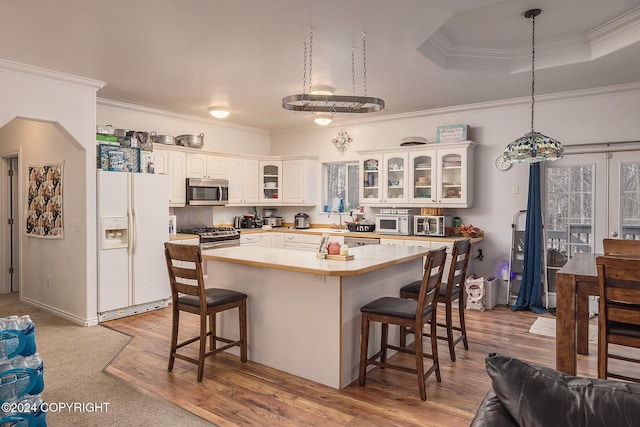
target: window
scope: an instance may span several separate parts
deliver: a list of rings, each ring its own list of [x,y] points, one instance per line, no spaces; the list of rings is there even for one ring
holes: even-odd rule
[[[359,205],[359,197],[358,178],[359,174],[357,162],[338,162],[336,163],[326,163],[323,168],[324,170],[325,195],[323,203],[323,211],[333,211],[333,199],[343,199],[344,211]]]

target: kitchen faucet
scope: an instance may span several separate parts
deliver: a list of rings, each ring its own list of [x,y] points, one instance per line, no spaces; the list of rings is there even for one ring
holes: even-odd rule
[[[330,218],[332,214],[337,214],[339,217],[338,229],[342,230],[343,228],[343,224],[342,215],[346,215],[348,213],[346,212],[329,212],[328,214],[328,218]],[[346,230],[346,227],[345,228]]]

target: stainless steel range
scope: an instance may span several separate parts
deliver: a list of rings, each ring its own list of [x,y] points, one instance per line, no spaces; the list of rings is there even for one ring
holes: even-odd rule
[[[234,228],[230,227],[195,227],[193,228],[187,228],[178,230],[180,233],[189,234],[197,234],[200,238],[200,244],[201,250],[211,249],[234,246],[240,246],[240,232]]]

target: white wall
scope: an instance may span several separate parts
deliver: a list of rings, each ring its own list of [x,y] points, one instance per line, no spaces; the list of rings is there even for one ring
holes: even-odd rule
[[[75,223],[85,223],[85,197],[81,197],[85,188],[84,171],[85,149],[71,140],[67,134],[59,130],[59,126],[51,123],[22,119],[14,119],[0,129],[0,141],[5,141],[3,148],[20,148],[19,183],[21,204],[17,207],[24,214],[16,218],[19,222],[15,229],[21,248],[19,256],[20,263],[15,267],[20,267],[22,288],[20,294],[21,298],[49,306],[74,317],[79,317],[84,311],[84,299],[74,297],[87,294],[87,289],[84,272],[86,268],[88,251],[79,249],[85,248],[84,233],[75,230]],[[24,233],[25,186],[28,166],[45,164],[64,160],[63,181],[63,197],[64,239],[41,239],[33,237],[27,237]]]
[[[356,150],[396,148],[405,136],[422,136],[435,143],[437,125],[470,124],[471,138],[477,142],[474,190],[474,204],[472,208],[446,211],[461,217],[464,223],[471,223],[485,230],[485,240],[478,248],[483,248],[484,260],[475,262],[476,272],[497,276],[502,261],[508,261],[511,239],[512,216],[518,210],[527,209],[528,165],[515,163],[507,172],[498,171],[494,166],[494,160],[504,149],[507,144],[530,130],[530,99],[522,99],[422,112],[382,119],[369,118],[329,127],[273,134],[271,139],[272,155],[318,154],[320,162],[358,159]],[[640,85],[636,84],[595,90],[536,97],[535,122],[536,130],[557,139],[565,145],[611,141],[638,140],[640,129],[638,114],[640,110]],[[342,128],[353,137],[353,142],[347,153],[340,155],[330,141]],[[319,219],[327,215],[319,215],[320,203],[311,213],[313,218]],[[506,289],[501,289],[500,298],[506,300]],[[513,186],[519,186],[519,194],[512,194]]]
[[[97,300],[96,281],[95,174],[95,92],[103,83],[2,60],[0,60],[0,91],[2,98],[0,105],[0,126],[13,122],[0,133],[0,157],[19,152],[19,171],[25,171],[27,165],[65,159],[65,169],[69,171],[64,180],[64,240],[48,240],[28,238],[21,232],[21,297],[25,300],[82,325],[95,322]],[[24,230],[23,210],[24,176],[20,176],[19,190],[20,198],[18,230]],[[48,289],[41,283],[45,275],[50,275],[52,286]],[[4,202],[6,196],[3,192],[0,196]],[[12,122],[16,118],[26,119]]]

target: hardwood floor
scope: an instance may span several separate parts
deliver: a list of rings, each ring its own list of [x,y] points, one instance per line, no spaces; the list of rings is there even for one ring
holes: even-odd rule
[[[410,374],[393,370],[375,369],[368,374],[366,387],[360,387],[356,381],[341,391],[251,362],[241,363],[238,356],[222,353],[207,359],[203,382],[196,383],[197,366],[177,359],[172,373],[166,372],[168,356],[171,316],[169,308],[106,322],[103,325],[133,336],[131,342],[106,369],[108,373],[131,383],[143,390],[162,397],[211,422],[221,426],[247,425],[390,426],[456,426],[469,425],[481,400],[492,384],[486,373],[484,359],[491,352],[514,356],[533,363],[550,367],[555,367],[555,338],[527,333],[538,315],[528,312],[512,312],[508,307],[499,306],[484,312],[466,310],[469,350],[465,350],[460,342],[456,347],[457,362],[451,362],[445,341],[439,340],[439,348],[442,382],[437,383],[433,374],[427,381],[427,402],[420,401],[416,377]],[[596,344],[590,344],[590,356],[578,356],[578,375],[596,377]],[[196,316],[182,315],[181,333],[197,336]],[[414,359],[399,353],[393,360],[410,365]],[[296,351],[293,342],[291,351]]]

